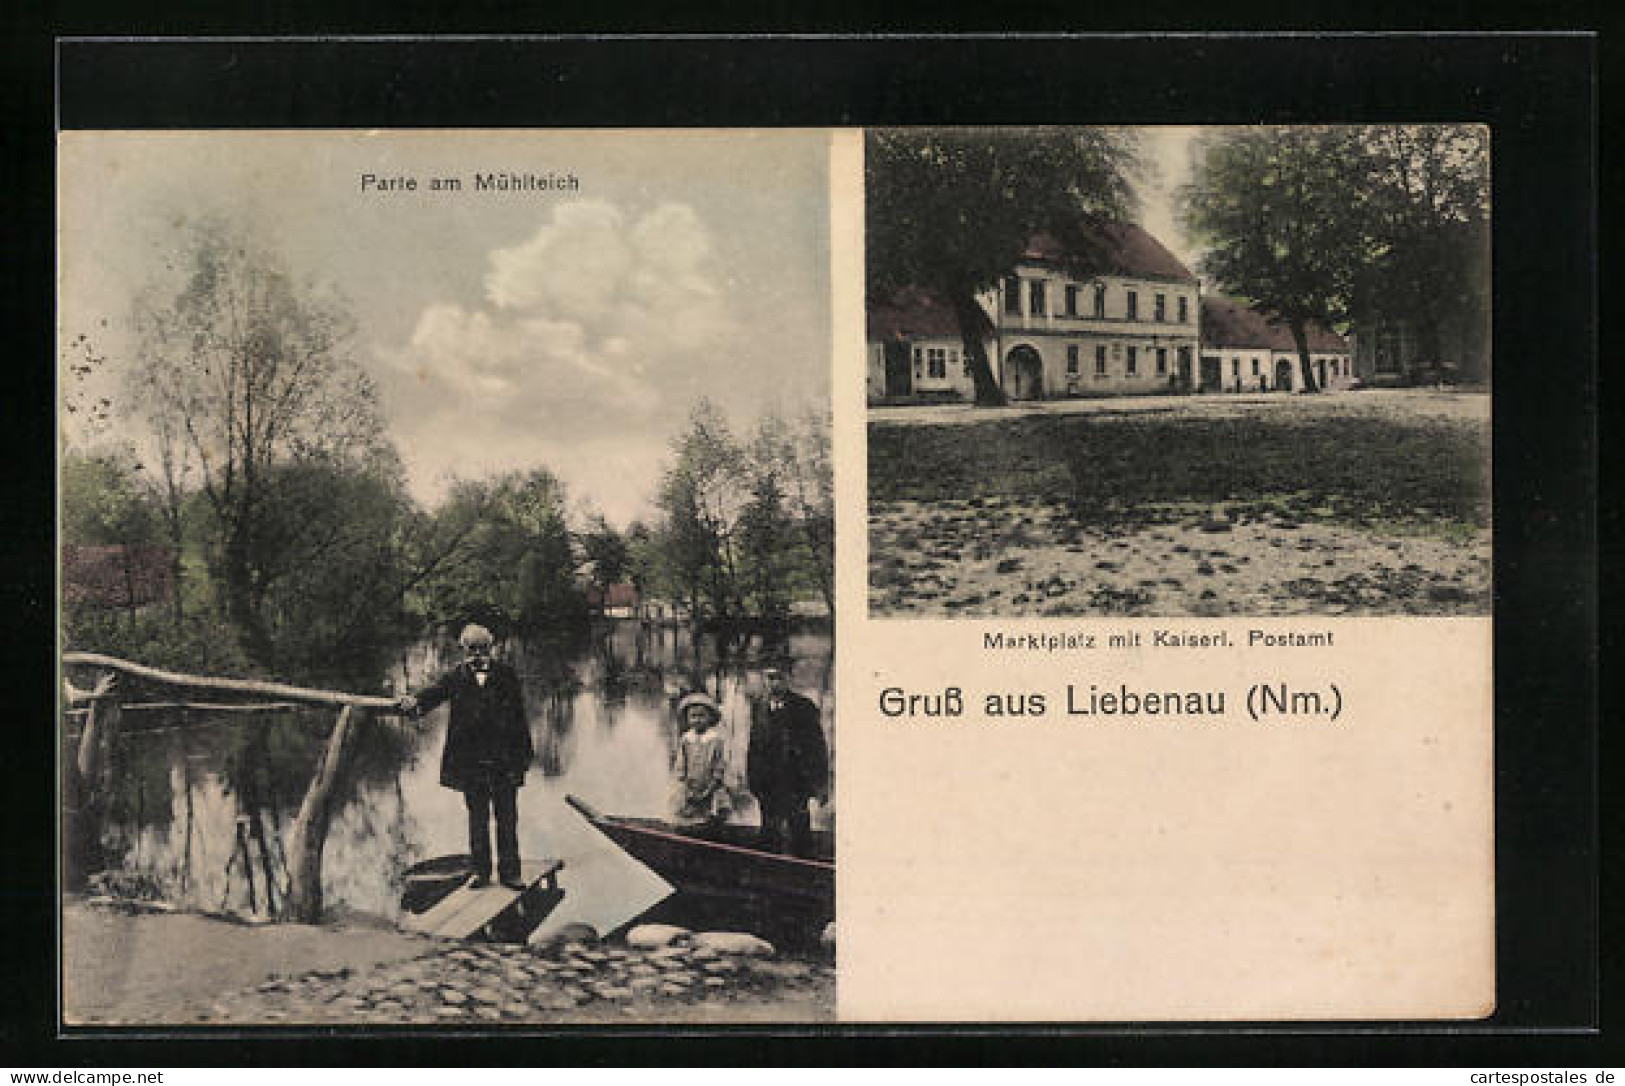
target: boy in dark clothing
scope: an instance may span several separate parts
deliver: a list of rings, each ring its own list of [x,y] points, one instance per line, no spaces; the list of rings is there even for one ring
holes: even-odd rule
[[[763,846],[774,851],[806,856],[810,824],[809,799],[816,795],[823,804],[828,798],[828,752],[818,709],[810,700],[789,690],[789,677],[781,667],[771,665],[763,670],[765,695],[752,703],[750,740],[747,755],[747,780],[761,810]]]

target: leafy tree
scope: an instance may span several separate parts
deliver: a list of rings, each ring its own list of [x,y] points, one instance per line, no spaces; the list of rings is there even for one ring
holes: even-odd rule
[[[413,575],[402,529],[412,508],[400,472],[370,471],[339,461],[309,457],[272,468],[266,481],[266,498],[260,524],[264,559],[259,571],[262,615],[272,654],[266,662],[276,674],[298,676],[306,681],[349,688],[374,682],[392,650],[411,633],[402,605],[403,587]]]
[[[749,450],[749,463],[758,480],[769,477],[780,496],[789,531],[784,544],[798,560],[797,566],[834,614],[834,504],[832,463],[830,453],[831,420],[827,411],[809,410],[791,422],[769,413],[758,425]]]
[[[447,624],[498,616],[505,622],[529,628],[581,620],[586,605],[575,579],[576,560],[566,519],[566,496],[562,483],[544,467],[487,480],[460,482],[439,510],[417,551],[420,561],[434,563],[415,590],[432,620]]]
[[[1252,299],[1257,309],[1288,326],[1298,350],[1303,389],[1316,390],[1308,343],[1308,328],[1316,322],[1327,325],[1350,317],[1357,286],[1370,255],[1365,227],[1370,196],[1355,130],[1331,126],[1261,126],[1226,130],[1200,150],[1193,178],[1181,193],[1185,223],[1195,238],[1207,246],[1200,269],[1223,289]]]
[[[159,534],[158,514],[151,504],[140,481],[140,467],[129,457],[113,453],[92,454],[70,450],[64,454],[60,468],[61,529],[64,542],[86,545],[139,544],[155,542]]]
[[[1111,128],[1042,128],[1018,130],[938,129],[871,129],[866,136],[866,228],[869,288],[878,297],[913,284],[941,297],[956,315],[965,354],[970,363],[978,405],[1001,405],[1007,399],[992,375],[984,344],[993,326],[976,298],[1014,268],[1031,239],[1040,232],[1054,236],[1071,258],[1073,274],[1090,275],[1098,266],[1101,242],[1092,228],[1107,220],[1123,218],[1134,205],[1129,177],[1138,169],[1137,148],[1130,132]]]
[[[610,587],[621,582],[628,576],[631,566],[631,554],[627,539],[618,532],[599,514],[590,518],[588,528],[581,536],[581,547],[585,558],[590,567],[592,580],[599,593],[600,600],[607,602]]]
[[[1457,356],[1470,372],[1483,364],[1480,330],[1488,320],[1489,246],[1489,163],[1487,130],[1477,125],[1368,125],[1357,133],[1365,168],[1371,260],[1359,285],[1360,308],[1407,321],[1416,331],[1423,363],[1437,367],[1446,361],[1446,330],[1454,332],[1463,355]]]
[[[793,528],[776,472],[771,467],[757,472],[750,499],[742,511],[738,531],[742,563],[758,616],[771,619],[784,617],[788,613],[789,593],[787,581],[789,577]]]
[[[736,533],[741,512],[749,498],[749,479],[743,463],[743,454],[722,413],[711,401],[701,398],[691,412],[688,429],[673,442],[674,460],[663,477],[658,502],[666,518],[663,546],[672,580],[690,602],[691,614],[700,618],[702,599],[713,617],[725,621],[742,613]]]

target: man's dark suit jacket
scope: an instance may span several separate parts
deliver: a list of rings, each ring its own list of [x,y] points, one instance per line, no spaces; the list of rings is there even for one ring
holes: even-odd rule
[[[421,712],[428,712],[446,700],[450,702],[450,719],[441,765],[440,784],[463,792],[481,784],[500,783],[520,787],[534,753],[518,675],[508,664],[492,660],[485,685],[480,685],[467,661],[453,668],[415,696]]]

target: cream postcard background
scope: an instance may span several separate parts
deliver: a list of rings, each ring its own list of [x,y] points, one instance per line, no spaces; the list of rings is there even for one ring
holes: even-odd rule
[[[831,158],[836,337],[835,446],[838,514],[837,717],[839,1016],[852,1021],[997,1021],[1477,1018],[1494,1011],[1493,831],[1491,625],[1487,618],[1330,618],[1170,620],[870,620],[867,613],[861,133],[838,132]],[[1161,628],[1220,631],[1244,647],[1248,628],[1334,632],[1332,648],[1105,649],[1048,654],[983,648],[984,631],[1108,633]],[[1220,718],[1067,716],[1066,684],[1110,690],[1224,690],[1227,714]],[[1246,691],[1256,681],[1341,690],[1346,705],[1337,722],[1255,722],[1246,715]],[[935,694],[952,685],[965,692],[962,718],[887,719],[877,705],[883,687]],[[1050,710],[1041,718],[987,719],[981,709],[987,693],[1043,692]]]

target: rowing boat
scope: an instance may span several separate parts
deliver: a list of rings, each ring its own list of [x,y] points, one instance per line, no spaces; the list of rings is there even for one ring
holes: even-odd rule
[[[814,942],[834,916],[835,878],[831,833],[815,831],[809,835],[809,856],[793,856],[765,850],[756,843],[760,831],[754,826],[685,826],[653,819],[603,814],[573,795],[565,801],[621,849],[669,882],[677,893],[643,919],[712,927],[723,926],[777,936],[783,941]]]

